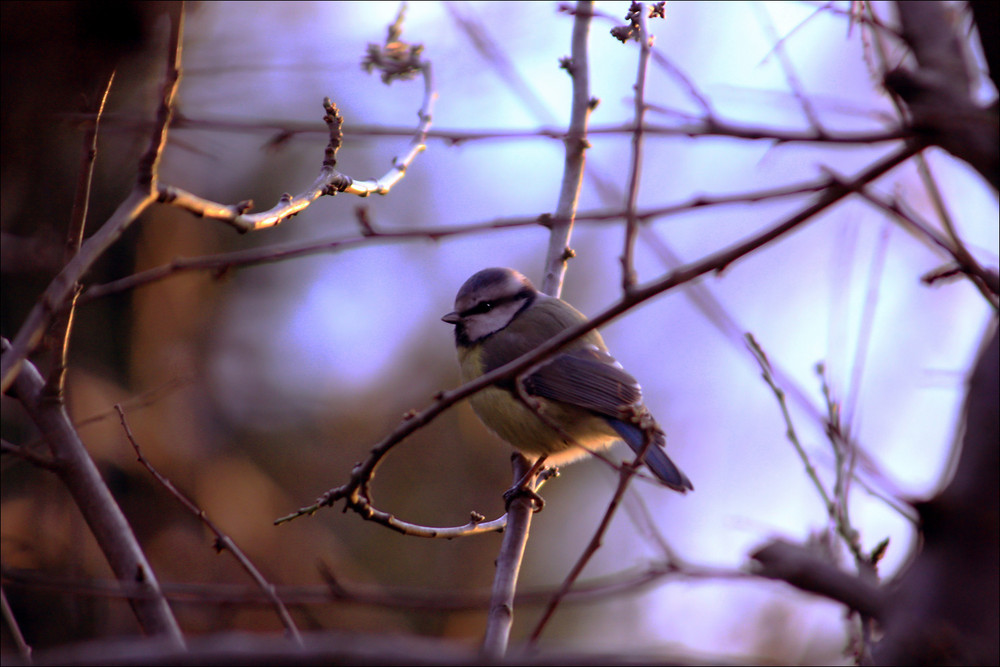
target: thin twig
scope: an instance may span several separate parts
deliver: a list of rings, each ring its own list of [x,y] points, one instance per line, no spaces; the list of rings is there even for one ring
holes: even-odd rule
[[[722,120],[711,115],[677,125],[647,124],[644,129],[647,137],[685,137],[715,136],[792,143],[843,145],[867,145],[894,142],[912,137],[912,130],[900,127],[820,134],[811,129],[799,130]],[[316,123],[297,123],[293,121],[245,121],[237,119],[180,117],[171,125],[174,130],[210,130],[215,132],[252,133],[273,133],[283,141],[293,136],[327,133],[326,129]],[[568,130],[545,124],[541,126],[522,129],[440,129],[428,130],[425,140],[436,140],[452,145],[481,141],[516,140],[538,140],[566,141]],[[401,138],[413,137],[413,128],[352,124],[344,128],[345,137]],[[630,135],[635,131],[630,123],[589,126],[587,134],[605,136]],[[106,128],[121,127],[138,130],[149,124],[123,114],[106,114],[104,124]],[[63,114],[66,119],[77,121],[88,121],[88,116],[80,114]],[[651,111],[667,113],[663,108],[647,103]],[[273,138],[269,143],[277,143]]]
[[[84,147],[64,253],[64,261],[68,262],[80,250],[83,240],[92,187],[93,172],[97,154],[97,142],[100,123],[115,75],[114,70],[109,77],[93,120],[84,135]],[[53,336],[59,343],[57,347],[57,357],[50,370],[47,382],[47,393],[61,401],[64,397],[64,388],[75,303],[80,292],[79,285],[73,292],[67,311],[61,314],[54,326]]]
[[[816,370],[821,380],[821,389],[828,408],[828,415],[826,425],[826,435],[832,447],[835,460],[835,479],[833,493],[833,503],[830,507],[830,517],[837,532],[854,557],[859,573],[866,576],[875,574],[872,564],[863,552],[858,531],[854,529],[850,522],[848,497],[855,461],[855,454],[848,438],[843,430],[840,404],[834,398],[825,374],[825,365],[818,364]]]
[[[746,344],[761,368],[762,377],[771,389],[777,399],[786,427],[786,436],[802,461],[806,472],[816,488],[822,499],[828,516],[832,517],[834,513],[833,501],[819,477],[813,464],[797,436],[785,398],[785,393],[777,384],[771,371],[770,363],[765,353],[751,333],[745,335]]]
[[[5,439],[0,439],[0,450],[4,454],[15,456],[37,467],[53,472],[57,471],[58,465],[56,461],[50,457],[39,454],[31,448],[36,442],[31,442],[20,445],[17,445]]]
[[[61,402],[47,400],[43,393],[45,382],[35,366],[29,361],[24,361],[14,379],[14,394],[45,437],[55,463],[55,471],[71,495],[117,578],[125,584],[132,583],[142,590],[143,596],[129,599],[140,625],[148,634],[163,636],[176,647],[183,647],[185,642],[177,622],[164,597],[157,578],[129,524],[75,430]],[[0,343],[5,353],[9,353],[7,340],[3,338]]]
[[[849,482],[853,475],[853,459],[852,448],[847,437],[841,432],[839,403],[833,399],[820,363],[818,368],[823,380],[822,386],[827,407],[826,430],[834,450],[836,461],[836,477],[833,492],[828,491],[820,479],[814,466],[799,439],[786,403],[784,391],[776,383],[766,354],[751,334],[746,333],[747,346],[760,366],[763,378],[776,397],[786,426],[786,436],[795,449],[823,502],[829,519],[842,539],[854,556],[860,573],[865,573],[866,569],[871,569],[871,563],[862,552],[859,535],[850,524],[847,508]]]
[[[840,406],[832,397],[820,363],[817,368],[823,379],[823,391],[827,406],[826,433],[833,447],[836,464],[836,475],[832,495],[827,492],[800,442],[785,401],[784,392],[775,382],[767,356],[749,332],[746,336],[747,345],[760,365],[763,378],[776,396],[786,425],[786,436],[793,445],[824,502],[828,519],[854,556],[860,578],[849,577],[831,564],[825,563],[812,568],[802,566],[802,550],[783,543],[773,543],[751,555],[765,567],[760,573],[764,576],[783,579],[802,589],[831,596],[844,590],[868,589],[862,582],[873,587],[876,582],[874,563],[861,553],[860,536],[850,525],[848,513],[848,499],[851,480],[854,474],[855,453],[848,438],[840,432]],[[861,639],[863,652],[870,652],[868,627],[872,613],[866,609],[861,614]],[[855,597],[844,601],[854,609],[865,609],[857,606]],[[816,557],[812,556],[809,564],[816,564]],[[848,585],[840,585],[846,580]]]
[[[164,185],[159,188],[159,201],[182,208],[198,216],[218,220],[232,226],[242,233],[276,226],[303,211],[322,196],[343,193],[366,197],[372,194],[386,195],[399,182],[418,155],[425,150],[436,95],[431,63],[421,58],[422,46],[405,44],[399,40],[405,5],[390,28],[385,46],[370,45],[363,67],[369,71],[376,69],[381,70],[383,83],[409,78],[419,71],[424,83],[424,95],[418,114],[419,122],[406,151],[393,159],[391,170],[376,180],[358,180],[337,170],[335,156],[343,141],[342,120],[336,107],[328,97],[324,99],[325,120],[329,137],[323,163],[317,176],[308,188],[296,195],[284,194],[271,209],[255,214],[248,213],[253,204],[250,200],[231,205],[217,203],[173,186]]]
[[[336,579],[327,570],[322,572],[326,583],[321,585],[275,585],[276,592],[287,607],[314,607],[349,604],[395,610],[450,613],[464,611],[480,612],[489,605],[490,591],[470,591],[388,586],[381,584],[344,583]],[[583,580],[576,584],[564,600],[568,604],[598,602],[645,590],[669,580],[744,580],[754,576],[745,571],[722,567],[700,566],[684,562],[674,556],[667,560],[650,561],[641,567]],[[4,587],[50,591],[65,595],[111,599],[145,598],[147,593],[130,582],[59,575],[48,571],[4,567],[0,572]],[[210,582],[164,582],[161,587],[167,599],[174,603],[224,606],[247,605],[270,607],[273,603],[257,585]],[[515,597],[516,605],[539,606],[548,603],[555,591],[549,588],[518,591]]]
[[[646,448],[652,445],[652,439],[647,437],[643,450],[638,454],[633,462],[624,464],[621,468],[619,474],[619,480],[616,490],[592,536],[590,541],[564,580],[558,591],[552,596],[543,613],[529,637],[528,644],[535,644],[557,608],[571,589],[588,563],[601,546],[604,536],[639,465]]]
[[[97,260],[156,199],[156,173],[172,114],[172,108],[180,78],[180,61],[183,32],[184,6],[180,4],[171,6],[170,38],[167,53],[167,64],[162,96],[148,147],[139,164],[137,181],[130,193],[98,231],[82,244],[79,251],[53,280],[32,309],[0,361],[0,393],[5,393],[13,383],[22,363],[41,341],[57,313],[61,311],[71,298],[81,278]]]
[[[507,52],[507,44],[500,41],[491,32],[488,25],[476,16],[470,3],[447,2],[442,4],[459,31],[468,39],[469,43],[481,57],[535,118],[545,125],[552,126],[558,122],[557,118],[534,88],[531,83],[519,70]],[[566,130],[560,129],[558,133],[563,135],[562,140],[568,139]]]
[[[850,375],[850,382],[847,394],[847,403],[842,413],[842,418],[847,427],[847,436],[851,431],[851,424],[855,422],[855,412],[861,390],[861,385],[868,357],[868,350],[874,330],[875,311],[879,301],[880,285],[887,257],[888,246],[890,238],[890,224],[887,220],[882,222],[882,229],[872,255],[872,259],[868,277],[868,287],[858,328],[857,342]],[[849,436],[845,440],[845,445],[849,447],[851,440]]]
[[[790,90],[798,102],[805,116],[814,130],[820,136],[824,138],[827,134],[818,116],[808,95],[804,90],[792,63],[787,54],[784,47],[784,38],[779,37],[770,16],[764,8],[757,3],[751,3],[751,7],[755,10],[759,22],[764,31],[772,42],[772,53],[776,55],[784,73]],[[765,58],[769,57],[770,53]]]
[[[889,200],[873,192],[871,188],[861,187],[855,190],[863,199],[880,209],[891,214],[893,220],[897,220],[909,232],[913,233],[930,248],[943,250],[954,260],[960,271],[968,277],[992,307],[996,310],[1000,304],[1000,277],[996,272],[987,270],[977,263],[969,264],[965,262],[969,252],[962,253],[955,245],[957,239],[945,237],[928,222],[920,218],[914,211],[904,210],[903,203],[895,200]],[[846,185],[842,179],[832,172],[828,171],[830,177]]]
[[[217,551],[228,550],[250,576],[272,604],[288,635],[297,645],[302,646],[302,638],[285,605],[276,593],[274,585],[268,582],[244,553],[229,536],[222,532],[214,522],[209,519],[205,512],[175,486],[168,478],[161,474],[143,454],[126,418],[125,412],[119,404],[115,404],[114,408],[118,414],[123,429],[136,454],[138,462],[185,508],[204,524],[216,536],[214,547]]]
[[[176,376],[148,390],[138,393],[119,403],[121,407],[131,411],[135,409],[150,406],[171,393],[193,382],[194,376]],[[117,410],[113,407],[75,421],[74,425],[76,429],[80,430],[94,423],[113,417],[117,414]]]
[[[88,287],[80,297],[79,303],[86,303],[96,299],[145,286],[173,276],[192,271],[209,271],[222,276],[232,269],[287,260],[319,253],[340,251],[375,242],[437,240],[454,236],[470,235],[487,230],[506,229],[543,224],[551,228],[573,221],[602,223],[619,221],[623,216],[624,210],[580,212],[572,217],[517,217],[443,226],[421,227],[402,230],[382,230],[375,227],[366,219],[361,235],[269,246],[191,258],[177,258],[169,263],[110,282]],[[670,205],[636,211],[636,217],[642,224],[662,217],[681,214],[702,207],[755,202],[822,191],[834,182],[829,178],[773,188],[719,195],[696,195],[685,201]]]
[[[634,21],[640,46],[636,78],[634,88],[635,94],[631,158],[629,168],[629,183],[626,195],[626,222],[623,253],[621,257],[622,269],[622,289],[626,294],[633,288],[637,281],[634,263],[634,248],[638,231],[638,220],[635,214],[638,198],[642,167],[643,125],[646,111],[645,90],[652,38],[648,33],[645,12],[640,3]]]
[[[678,81],[684,90],[700,107],[705,118],[710,121],[716,120],[716,114],[709,100],[697,87],[687,74],[670,59],[659,49],[651,47],[651,55],[654,63],[663,69],[671,76]]]

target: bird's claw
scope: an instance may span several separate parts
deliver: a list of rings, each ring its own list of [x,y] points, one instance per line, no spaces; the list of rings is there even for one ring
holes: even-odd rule
[[[520,497],[526,497],[531,501],[532,507],[532,512],[539,512],[544,508],[545,502],[543,498],[536,492],[524,484],[518,484],[508,489],[502,494],[505,502],[505,510],[509,511],[511,503]]]

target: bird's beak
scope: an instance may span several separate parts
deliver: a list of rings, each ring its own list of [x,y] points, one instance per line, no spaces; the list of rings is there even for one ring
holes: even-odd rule
[[[441,317],[442,321],[452,324],[458,324],[461,320],[461,315],[457,312],[451,312]]]

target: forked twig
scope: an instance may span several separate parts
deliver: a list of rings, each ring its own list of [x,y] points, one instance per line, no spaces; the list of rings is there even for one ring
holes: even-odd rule
[[[256,567],[230,537],[221,531],[218,527],[195,502],[182,492],[166,477],[153,467],[152,463],[144,456],[126,418],[125,412],[119,403],[114,406],[126,436],[135,452],[139,463],[186,509],[205,525],[215,536],[214,548],[218,551],[228,550],[267,597],[273,606],[289,637],[302,647],[302,638],[286,607],[277,594],[274,585],[267,581]]]

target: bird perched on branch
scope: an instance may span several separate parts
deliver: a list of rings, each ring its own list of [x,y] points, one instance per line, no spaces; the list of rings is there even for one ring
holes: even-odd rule
[[[514,377],[504,379],[470,397],[474,412],[488,428],[535,462],[524,483],[546,462],[553,466],[568,463],[623,439],[663,484],[683,494],[694,486],[665,453],[665,435],[642,402],[641,387],[609,353],[599,333],[593,329],[541,362],[540,366],[521,379],[520,389]],[[456,296],[454,310],[441,318],[455,327],[455,338],[463,381],[470,381],[524,355],[563,331],[586,321],[585,316],[565,301],[539,292],[525,276],[510,268],[486,268],[467,280]]]

